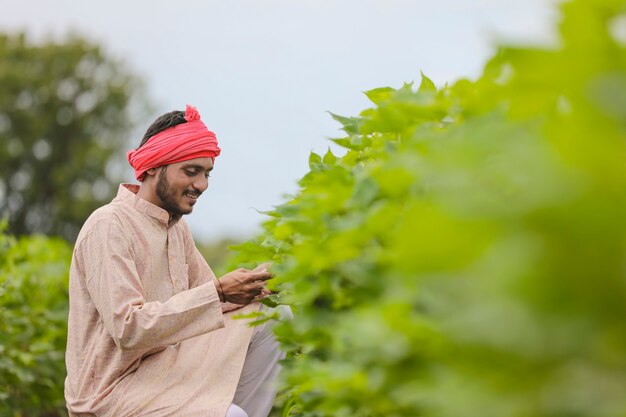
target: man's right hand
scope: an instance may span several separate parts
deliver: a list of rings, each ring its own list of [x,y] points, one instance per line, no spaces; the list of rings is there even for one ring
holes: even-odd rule
[[[216,287],[222,292],[223,300],[231,303],[243,305],[248,304],[253,301],[259,295],[263,292],[267,280],[274,276],[266,269],[256,270],[252,271],[244,268],[240,268],[226,274],[219,279],[220,283]]]

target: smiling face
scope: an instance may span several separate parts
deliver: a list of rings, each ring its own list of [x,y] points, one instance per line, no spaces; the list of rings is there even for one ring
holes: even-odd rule
[[[143,184],[150,185],[146,192],[142,193],[142,197],[155,204],[167,211],[172,219],[191,213],[198,198],[208,187],[208,176],[213,167],[212,158],[197,158],[191,160],[180,162],[154,169],[147,173],[150,179]]]

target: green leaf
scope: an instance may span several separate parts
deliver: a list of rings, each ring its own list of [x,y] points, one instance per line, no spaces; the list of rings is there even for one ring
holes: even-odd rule
[[[278,294],[272,294],[270,295],[265,297],[260,300],[261,303],[269,307],[275,308],[281,305],[280,298]]]
[[[357,117],[346,117],[340,116],[331,112],[328,112],[334,120],[338,121],[342,126],[342,130],[351,135],[359,134],[360,125],[361,123],[361,119]]]
[[[411,94],[413,91],[413,82],[405,82],[402,87],[397,91],[400,93],[402,93],[407,94],[405,93]]]
[[[245,320],[254,319],[247,324],[251,327],[255,327],[268,322],[272,320],[276,320],[278,317],[278,313],[265,312],[261,311],[256,311],[251,313],[245,314],[236,314],[232,316],[233,319],[238,320]]]
[[[337,157],[334,155],[330,149],[329,147],[328,149],[322,160],[324,164],[329,165],[334,165],[337,160]]]
[[[322,168],[322,157],[314,152],[312,151],[309,156],[309,167],[312,171],[316,171]]]
[[[372,145],[372,141],[368,136],[355,135],[357,136],[353,136],[345,138],[330,139],[335,143],[345,148],[353,150],[363,150]]]
[[[393,94],[394,94],[396,90],[392,88],[388,87],[383,87],[365,91],[364,93],[374,104],[379,104],[391,98]]]
[[[422,72],[420,72],[421,76],[421,81],[420,86],[418,92],[436,92],[437,90],[435,84]]]
[[[354,188],[354,192],[352,198],[353,209],[368,207],[374,200],[378,195],[379,189],[376,183],[373,179],[369,177],[365,177],[356,183]]]

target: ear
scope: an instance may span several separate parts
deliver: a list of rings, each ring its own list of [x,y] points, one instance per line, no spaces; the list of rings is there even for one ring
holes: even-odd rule
[[[151,168],[146,171],[145,170],[145,175],[151,176],[155,176],[157,171],[157,168]]]

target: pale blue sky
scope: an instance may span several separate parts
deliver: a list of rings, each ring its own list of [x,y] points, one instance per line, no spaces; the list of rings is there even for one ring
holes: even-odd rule
[[[499,41],[545,43],[554,41],[553,23],[556,17],[554,0],[441,0],[429,2],[413,0],[216,0],[178,2],[149,0],[92,2],[76,0],[0,0],[0,31],[26,30],[35,39],[78,32],[104,45],[109,53],[127,62],[129,68],[145,80],[156,111],[152,118],[174,109],[183,109],[186,103],[196,105],[208,127],[217,134],[222,151],[211,179],[210,187],[187,218],[197,238],[211,240],[226,235],[241,237],[253,235],[265,218],[254,209],[266,210],[283,201],[282,194],[296,192],[296,182],[307,170],[308,151],[325,152],[330,143],[325,137],[339,137],[341,133],[326,111],[348,116],[357,114],[370,105],[361,91],[383,86],[400,87],[404,81],[419,81],[420,69],[439,85],[464,77],[475,78]],[[144,131],[151,119],[139,128]]]

